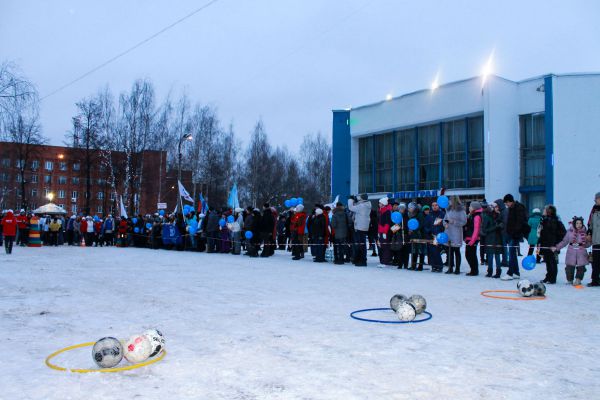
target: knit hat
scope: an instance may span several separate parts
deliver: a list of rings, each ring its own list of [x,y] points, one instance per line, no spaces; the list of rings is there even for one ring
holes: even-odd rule
[[[389,201],[387,196],[385,197],[383,197],[379,199],[379,204],[384,205],[382,206],[386,206],[388,205],[388,201]]]
[[[321,215],[323,214],[323,210],[320,208],[316,208],[315,210],[315,214],[317,215]]]
[[[532,213],[541,213],[541,210],[538,208],[534,208],[532,211]]]
[[[417,204],[414,202],[410,202],[408,205],[408,209],[411,210],[415,210],[417,208]]]
[[[361,193],[363,194],[359,194],[358,199],[361,200],[366,200],[368,199],[368,195],[365,193]]]
[[[407,206],[406,203],[402,202],[399,204],[399,209],[406,209]]]
[[[301,203],[299,206],[298,204],[295,208],[295,211],[298,212],[302,212],[304,209],[304,207]]]
[[[243,212],[243,209],[239,207],[238,207],[233,210],[237,213],[239,213]]]
[[[425,211],[430,210],[430,207],[427,205],[425,205],[422,209],[422,211]]]
[[[482,207],[481,203],[477,201],[474,201],[470,203],[470,207],[474,210],[481,210],[482,208]]]
[[[514,202],[514,198],[512,194],[508,194],[504,196],[503,201],[503,202],[507,203],[505,202]]]

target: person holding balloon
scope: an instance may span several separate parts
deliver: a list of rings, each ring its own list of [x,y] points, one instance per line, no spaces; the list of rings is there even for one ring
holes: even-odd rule
[[[489,205],[488,209],[483,212],[483,222],[482,231],[484,235],[481,243],[486,253],[487,265],[487,272],[486,277],[500,278],[501,274],[501,255],[503,251],[503,242],[502,231],[504,227],[503,219],[501,214],[499,205],[494,202]],[[493,276],[494,261],[496,265],[496,272]]]
[[[438,239],[439,235],[444,232],[443,220],[445,216],[445,211],[441,209],[437,202],[433,202],[430,210],[426,211],[426,206],[422,208],[425,215],[424,224],[424,232],[427,239],[434,239],[434,244],[427,244],[428,258],[432,268],[432,272],[436,272],[441,273],[443,270],[443,264],[441,254],[441,245],[445,245],[447,243],[441,243]],[[443,239],[441,240],[445,242],[447,240]],[[444,238],[444,235],[439,237]]]
[[[295,207],[295,211],[290,223],[291,228],[292,250],[292,260],[299,260],[304,257],[304,249],[303,244],[306,225],[306,214],[304,211],[304,207],[301,203]]]
[[[391,212],[392,208],[390,204],[387,196],[382,198],[379,200],[378,221],[378,236],[379,250],[380,264],[377,266],[381,268],[392,264],[392,256],[390,246],[390,229],[392,221],[391,220]]]
[[[411,266],[409,270],[423,271],[423,266],[425,263],[426,248],[424,244],[418,241],[422,241],[424,233],[423,231],[424,217],[416,202],[412,202],[408,204],[408,219],[409,239],[411,242]]]

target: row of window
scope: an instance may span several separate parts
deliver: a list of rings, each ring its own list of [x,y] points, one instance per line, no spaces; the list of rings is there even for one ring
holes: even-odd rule
[[[44,161],[44,169],[50,171],[54,170],[55,161]],[[57,162],[59,171],[67,171],[68,167],[68,162]],[[30,163],[31,170],[38,170],[40,165],[39,160],[32,160]],[[10,158],[3,158],[2,163],[2,167],[9,168],[11,164]],[[24,168],[25,164],[24,160],[16,160],[15,167],[19,169]],[[76,162],[77,163],[73,163],[72,169],[75,171],[79,171],[81,168],[81,164]]]
[[[427,190],[438,189],[442,186],[450,189],[484,187],[484,161],[483,116],[459,119],[447,122],[417,127],[359,139],[359,192],[381,192]],[[394,169],[396,178],[394,182]]]
[[[7,183],[10,179],[9,173],[5,172],[0,175],[0,180]],[[68,180],[66,176],[59,176],[57,180],[58,184],[67,184]],[[44,175],[44,180],[43,180],[45,184],[52,184],[52,175]],[[80,177],[71,177],[71,185],[80,185]],[[98,185],[104,185],[107,183],[107,179],[99,178],[94,181]],[[38,183],[39,179],[38,175],[31,175],[29,183]],[[15,181],[19,183],[22,181],[21,174],[17,174],[15,177]]]

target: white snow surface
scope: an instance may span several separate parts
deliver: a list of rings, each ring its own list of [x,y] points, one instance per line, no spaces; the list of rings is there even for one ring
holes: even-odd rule
[[[516,289],[516,281],[502,282],[496,279],[374,268],[377,259],[369,257],[369,268],[313,263],[310,257],[296,263],[285,251],[267,259],[240,256],[128,248],[65,248],[15,248],[12,255],[0,254],[0,399],[453,399],[591,399],[599,397],[600,290],[593,288],[575,289],[564,284],[564,269],[559,267],[559,284],[549,285],[547,301],[511,301],[483,298],[481,290]],[[80,374],[55,371],[44,365],[45,356],[66,346],[112,336],[123,339],[155,326],[165,334],[168,354],[162,362],[131,371],[112,374]],[[434,319],[420,324],[377,324],[355,321],[348,316],[353,310],[387,306],[393,293],[424,295]],[[53,362],[73,368],[94,368],[90,347],[59,355]],[[543,264],[531,272],[522,271],[522,277],[539,281],[546,270]],[[463,259],[463,272],[469,269]]]

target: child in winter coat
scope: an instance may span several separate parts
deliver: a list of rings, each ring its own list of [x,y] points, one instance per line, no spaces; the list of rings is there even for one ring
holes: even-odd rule
[[[565,270],[566,274],[567,282],[576,286],[580,285],[586,271],[586,266],[589,262],[588,254],[586,249],[591,246],[591,242],[584,225],[582,217],[574,217],[570,227],[561,242],[556,245],[552,250],[557,251],[567,246],[566,262],[566,266]]]

